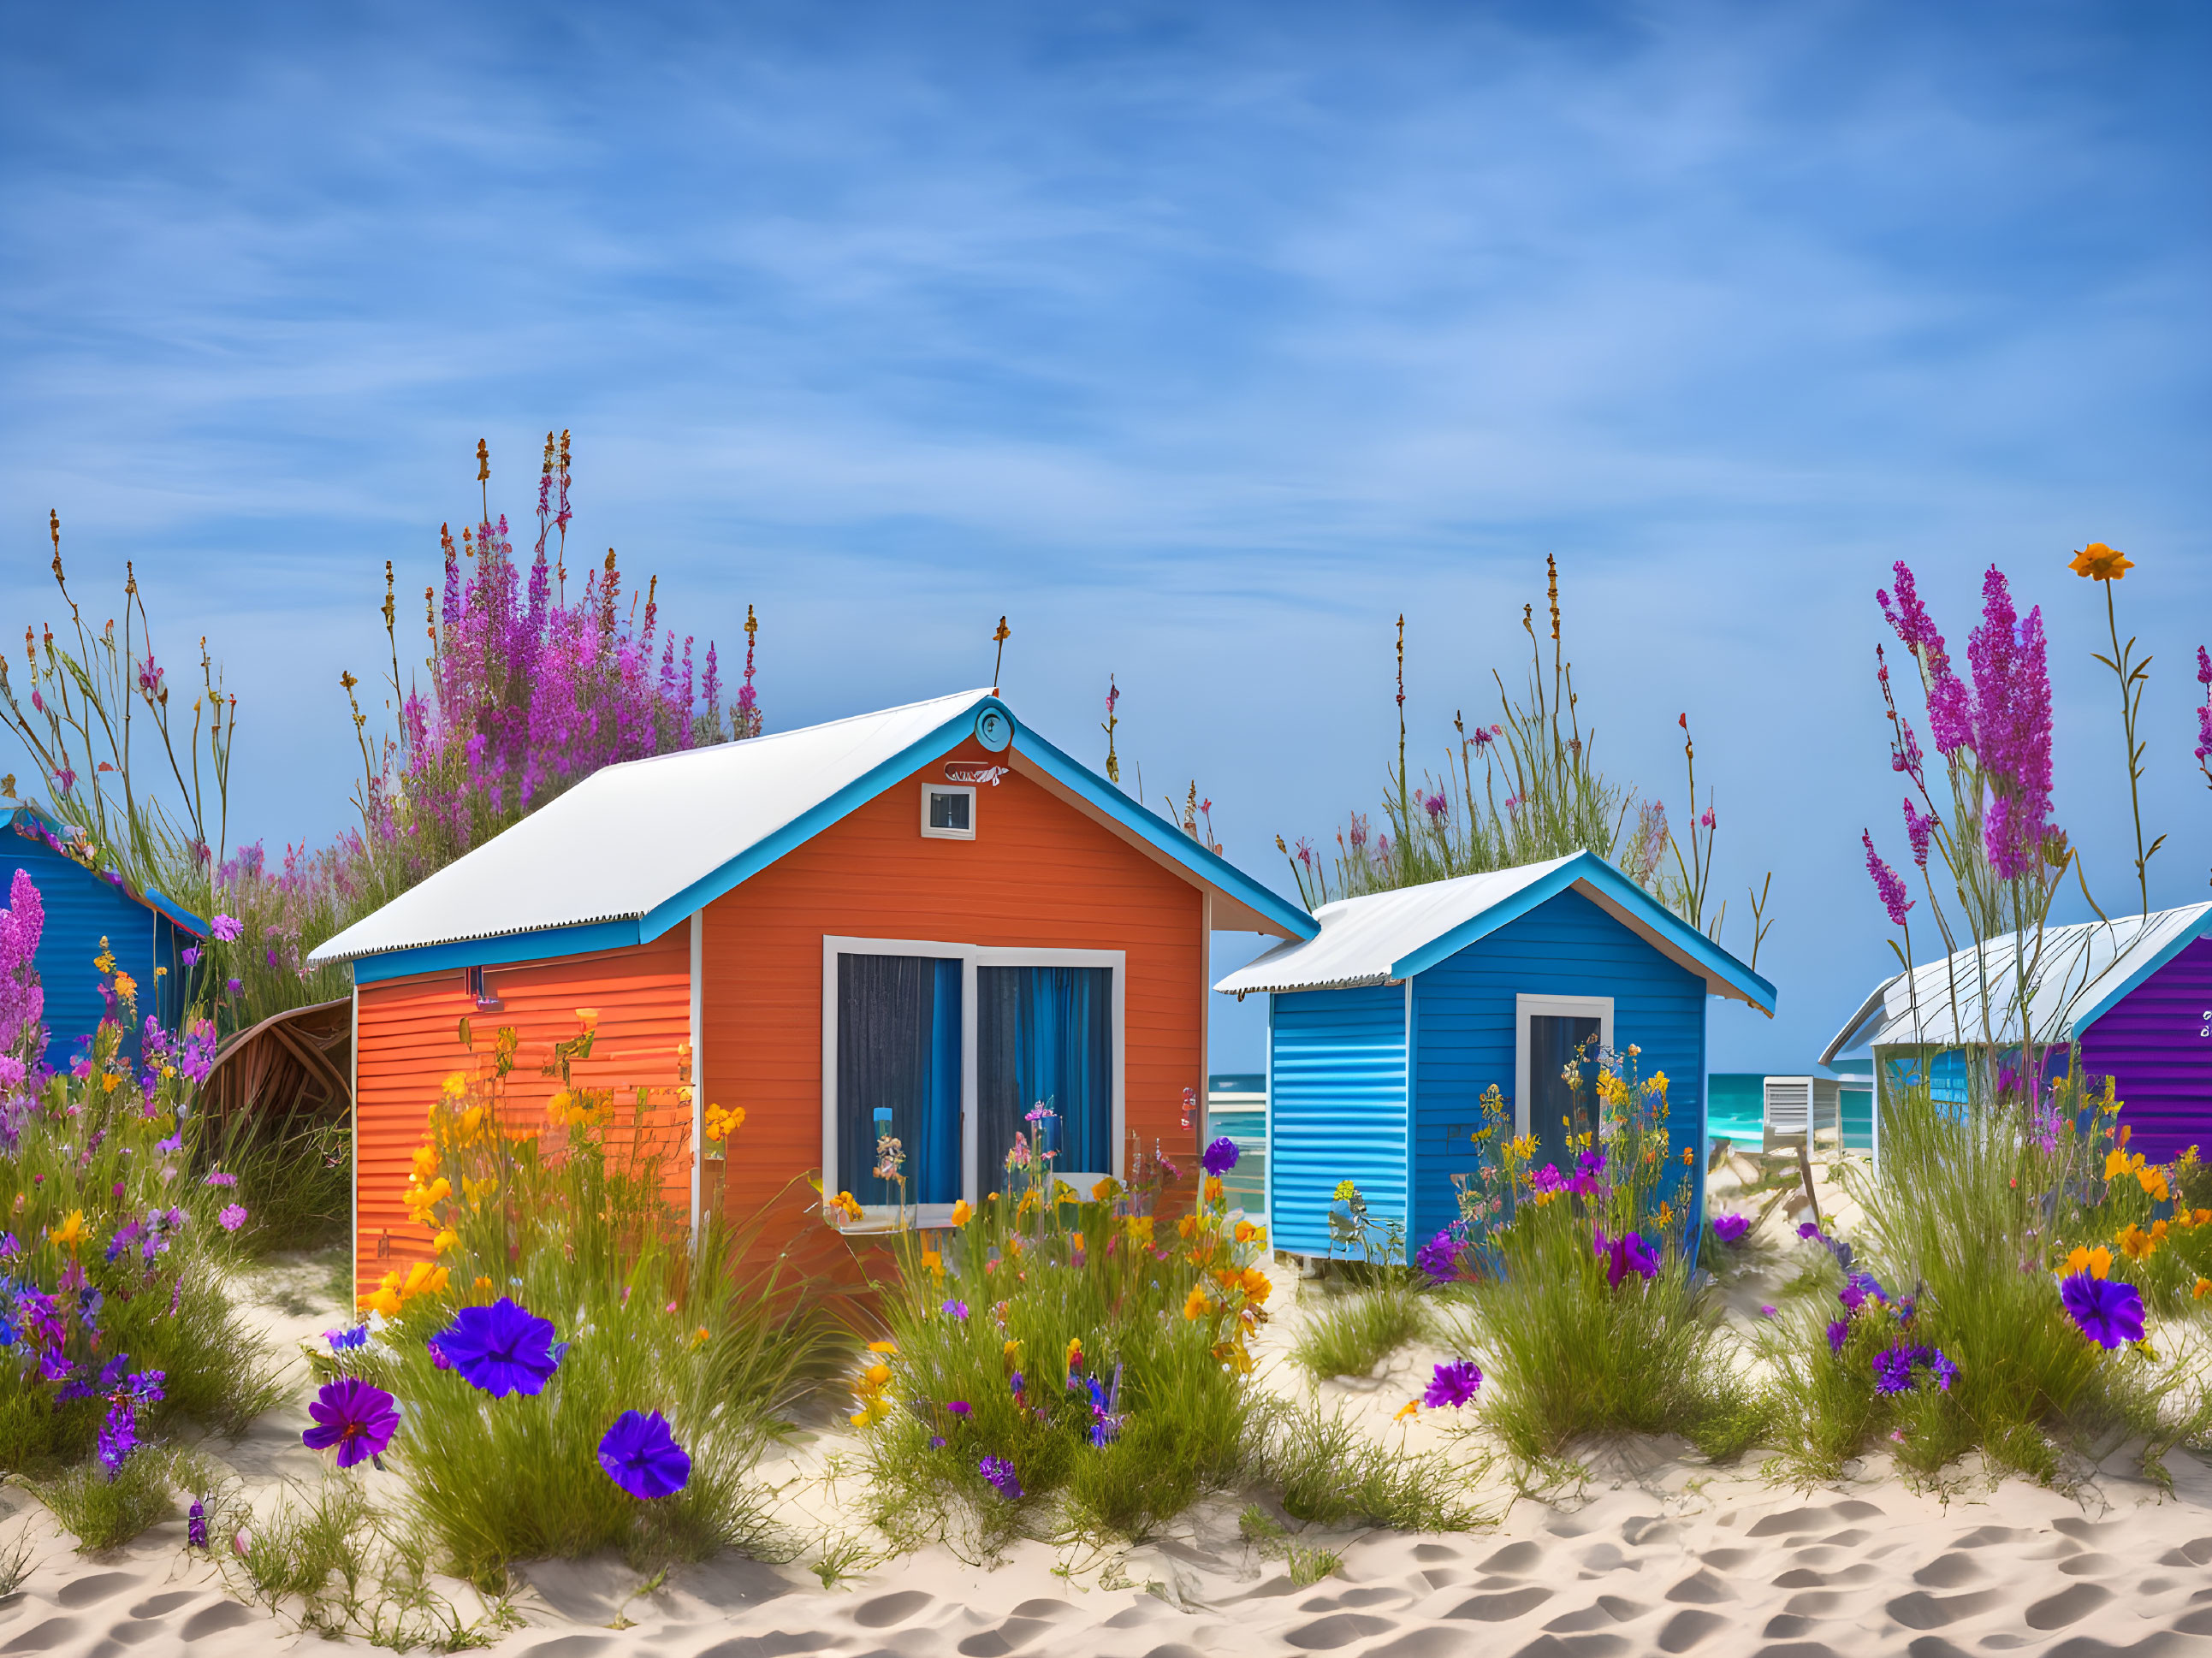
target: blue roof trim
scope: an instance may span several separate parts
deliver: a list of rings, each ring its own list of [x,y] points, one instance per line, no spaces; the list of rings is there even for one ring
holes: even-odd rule
[[[1586,883],[1638,917],[1644,926],[1694,961],[1709,979],[1720,979],[1770,1015],[1776,1003],[1776,987],[1692,927],[1606,860],[1588,851],[1392,964],[1392,979],[1412,978],[1579,883]]]
[[[111,886],[127,897],[167,917],[174,924],[204,939],[210,935],[207,921],[152,888],[140,890],[116,872],[86,869],[85,872]],[[63,830],[72,827],[53,818],[34,803],[23,802],[8,812],[5,822],[12,828],[18,827],[18,819],[27,818],[50,837],[60,841]]]
[[[584,954],[634,944],[657,935],[642,933],[638,920],[629,919],[431,945],[362,957],[351,961],[356,985],[469,967],[508,964]]]
[[[770,865],[923,766],[951,751],[974,735],[980,714],[988,708],[1000,708],[1012,721],[1012,713],[998,698],[986,695],[951,720],[800,815],[737,857],[654,908],[641,921],[641,938],[653,938]]]
[[[2183,933],[2156,952],[2148,961],[2101,998],[2087,1011],[2077,1015],[2072,1022],[2072,1040],[2079,1041],[2088,1028],[2191,944],[2203,938],[2212,938],[2212,913],[2208,913],[2196,932]]]
[[[1057,781],[1111,818],[1138,834],[1145,841],[1189,872],[1198,880],[1231,893],[1261,915],[1284,927],[1294,939],[1310,939],[1318,934],[1321,925],[1311,914],[1250,877],[1046,741],[1032,729],[1018,725],[1015,748]]]

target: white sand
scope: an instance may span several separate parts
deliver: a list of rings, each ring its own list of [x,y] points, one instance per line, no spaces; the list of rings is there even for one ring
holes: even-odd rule
[[[659,1654],[744,1658],[816,1652],[984,1658],[1021,1651],[1158,1658],[1208,1652],[1352,1654],[1429,1658],[1466,1653],[1769,1655],[2010,1653],[2212,1653],[2212,1465],[2176,1452],[2171,1495],[2129,1473],[2121,1458],[2069,1497],[2014,1480],[1994,1484],[1962,1471],[1946,1493],[1916,1493],[1870,1458],[1854,1481],[1806,1493],[1759,1479],[1755,1460],[1721,1471],[1650,1442],[1593,1448],[1582,1489],[1540,1503],[1486,1481],[1476,1500],[1501,1518],[1480,1531],[1455,1534],[1307,1533],[1295,1541],[1341,1552],[1340,1570],[1306,1588],[1238,1537],[1239,1498],[1206,1503],[1162,1541],[1103,1556],[1024,1543],[986,1567],[937,1547],[882,1562],[826,1591],[810,1570],[726,1557],[677,1571],[648,1594],[617,1558],[527,1565],[511,1608],[520,1626],[485,1631],[496,1652],[558,1658]],[[320,1644],[321,1637],[234,1597],[213,1562],[185,1552],[183,1520],[163,1523],[111,1559],[85,1559],[20,1487],[4,1498],[19,1519],[0,1520],[0,1548],[22,1527],[37,1559],[19,1594],[0,1606],[0,1654],[112,1655],[179,1651],[223,1658]],[[236,1446],[208,1445],[264,1506],[290,1480],[322,1479],[323,1465],[299,1446],[305,1388]],[[863,1539],[852,1479],[823,1480],[845,1435],[804,1434],[776,1467],[794,1521]],[[1443,1446],[1433,1424],[1393,1430],[1388,1418],[1438,1354],[1407,1349],[1377,1377],[1327,1384],[1323,1402],[1343,1401],[1376,1433],[1406,1432],[1410,1448]],[[1287,1275],[1261,1352],[1268,1386],[1302,1387],[1280,1357],[1297,1313]],[[311,1338],[338,1316],[328,1307],[296,1317],[266,1309],[272,1335]],[[473,1619],[483,1609],[459,1583],[439,1584]],[[1756,1283],[1732,1291],[1755,1315]]]

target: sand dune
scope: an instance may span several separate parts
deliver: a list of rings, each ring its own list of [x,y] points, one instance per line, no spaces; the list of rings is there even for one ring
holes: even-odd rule
[[[2124,1471],[2120,1458],[2072,1495],[1960,1471],[1946,1492],[1915,1492],[1871,1458],[1845,1485],[1806,1492],[1767,1485],[1753,1464],[1717,1471],[1657,1442],[1591,1448],[1581,1489],[1544,1503],[1492,1485],[1477,1494],[1496,1524],[1462,1534],[1306,1533],[1297,1542],[1340,1554],[1335,1573],[1308,1586],[1238,1534],[1239,1497],[1204,1503],[1165,1540],[1103,1554],[1024,1542],[988,1565],[962,1560],[944,1546],[890,1560],[826,1590],[809,1570],[726,1556],[673,1572],[649,1594],[619,1558],[534,1563],[518,1570],[517,1627],[495,1633],[492,1651],[554,1658],[770,1658],[807,1652],[984,1658],[1024,1652],[1153,1658],[1220,1652],[1431,1658],[1462,1654],[1808,1658],[1853,1655],[2212,1654],[2212,1465],[2177,1452],[2171,1493]],[[161,1524],[111,1559],[87,1560],[24,1491],[11,1489],[0,1542],[23,1536],[35,1560],[18,1594],[0,1605],[0,1651],[103,1658],[169,1652],[224,1658],[325,1645],[322,1637],[236,1598],[215,1561],[187,1552],[182,1518]],[[298,1446],[305,1389],[235,1446],[210,1444],[264,1512],[287,1483],[324,1478],[323,1465]],[[861,1534],[850,1487],[820,1477],[846,1436],[826,1427],[801,1436],[770,1473],[787,1486],[790,1520],[803,1529]],[[1412,1347],[1365,1377],[1323,1387],[1376,1434],[1403,1433],[1421,1449],[1442,1443],[1432,1423],[1394,1429],[1389,1417],[1438,1353]],[[270,1333],[294,1340],[336,1320],[301,1292],[313,1273],[270,1278]],[[1283,1361],[1289,1319],[1261,1344],[1262,1380],[1280,1391],[1304,1386]],[[461,1584],[436,1585],[472,1619],[480,1606]]]

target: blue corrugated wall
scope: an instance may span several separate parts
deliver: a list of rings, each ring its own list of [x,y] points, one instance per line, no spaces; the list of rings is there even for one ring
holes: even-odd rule
[[[60,1070],[85,1045],[104,1012],[94,959],[103,936],[108,939],[119,967],[138,981],[141,1013],[154,1012],[173,1029],[182,1000],[179,951],[185,942],[167,918],[44,844],[12,831],[0,830],[0,903],[17,867],[25,870],[40,891],[46,920],[37,963],[45,997],[48,1065]],[[167,975],[155,975],[156,965],[167,965]]]
[[[1301,1254],[1323,1254],[1330,1248],[1327,1214],[1337,1183],[1347,1178],[1356,1181],[1375,1220],[1405,1217],[1408,1173],[1407,1054],[1403,986],[1275,994],[1273,999],[1270,1046],[1270,1229],[1274,1247]]]
[[[1692,1237],[1703,1219],[1706,989],[1701,978],[1675,963],[1592,902],[1571,890],[1553,898],[1418,976],[1414,981],[1413,1029],[1416,1135],[1412,1155],[1416,1244],[1457,1218],[1453,1175],[1476,1168],[1470,1135],[1480,1124],[1480,1097],[1493,1082],[1510,1101],[1517,1087],[1516,999],[1519,994],[1613,997],[1615,1045],[1640,1045],[1642,1075],[1664,1071],[1669,1080],[1670,1135],[1675,1151],[1693,1146]]]

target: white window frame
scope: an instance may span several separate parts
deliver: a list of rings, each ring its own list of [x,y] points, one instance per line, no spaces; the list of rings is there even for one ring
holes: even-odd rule
[[[966,1202],[976,1203],[988,1187],[979,1181],[977,1117],[977,969],[983,967],[1079,967],[1110,969],[1111,1169],[1060,1170],[1055,1173],[1081,1192],[1106,1175],[1122,1179],[1126,1151],[1126,950],[978,945],[962,942],[823,936],[822,1089],[823,1179],[825,1196],[839,1193],[847,1182],[837,1164],[837,961],[840,955],[908,956],[959,960],[963,963],[961,1029],[962,1193]],[[878,1231],[896,1229],[902,1217],[896,1206],[866,1206],[863,1219],[843,1225],[847,1231]],[[925,1227],[951,1224],[951,1204],[908,1205],[904,1216],[908,1224]]]
[[[1516,997],[1516,1093],[1515,1102],[1516,1137],[1530,1134],[1529,1111],[1533,1096],[1531,1070],[1531,1017],[1536,1016],[1597,1017],[1601,1025],[1601,1046],[1610,1049],[1613,1040],[1613,998],[1595,996],[1534,995],[1523,993]]]
[[[924,838],[974,841],[976,837],[978,804],[975,786],[925,781],[921,786],[920,802],[920,829]],[[932,827],[930,820],[930,809],[933,795],[964,795],[968,802],[968,827],[964,830]]]

